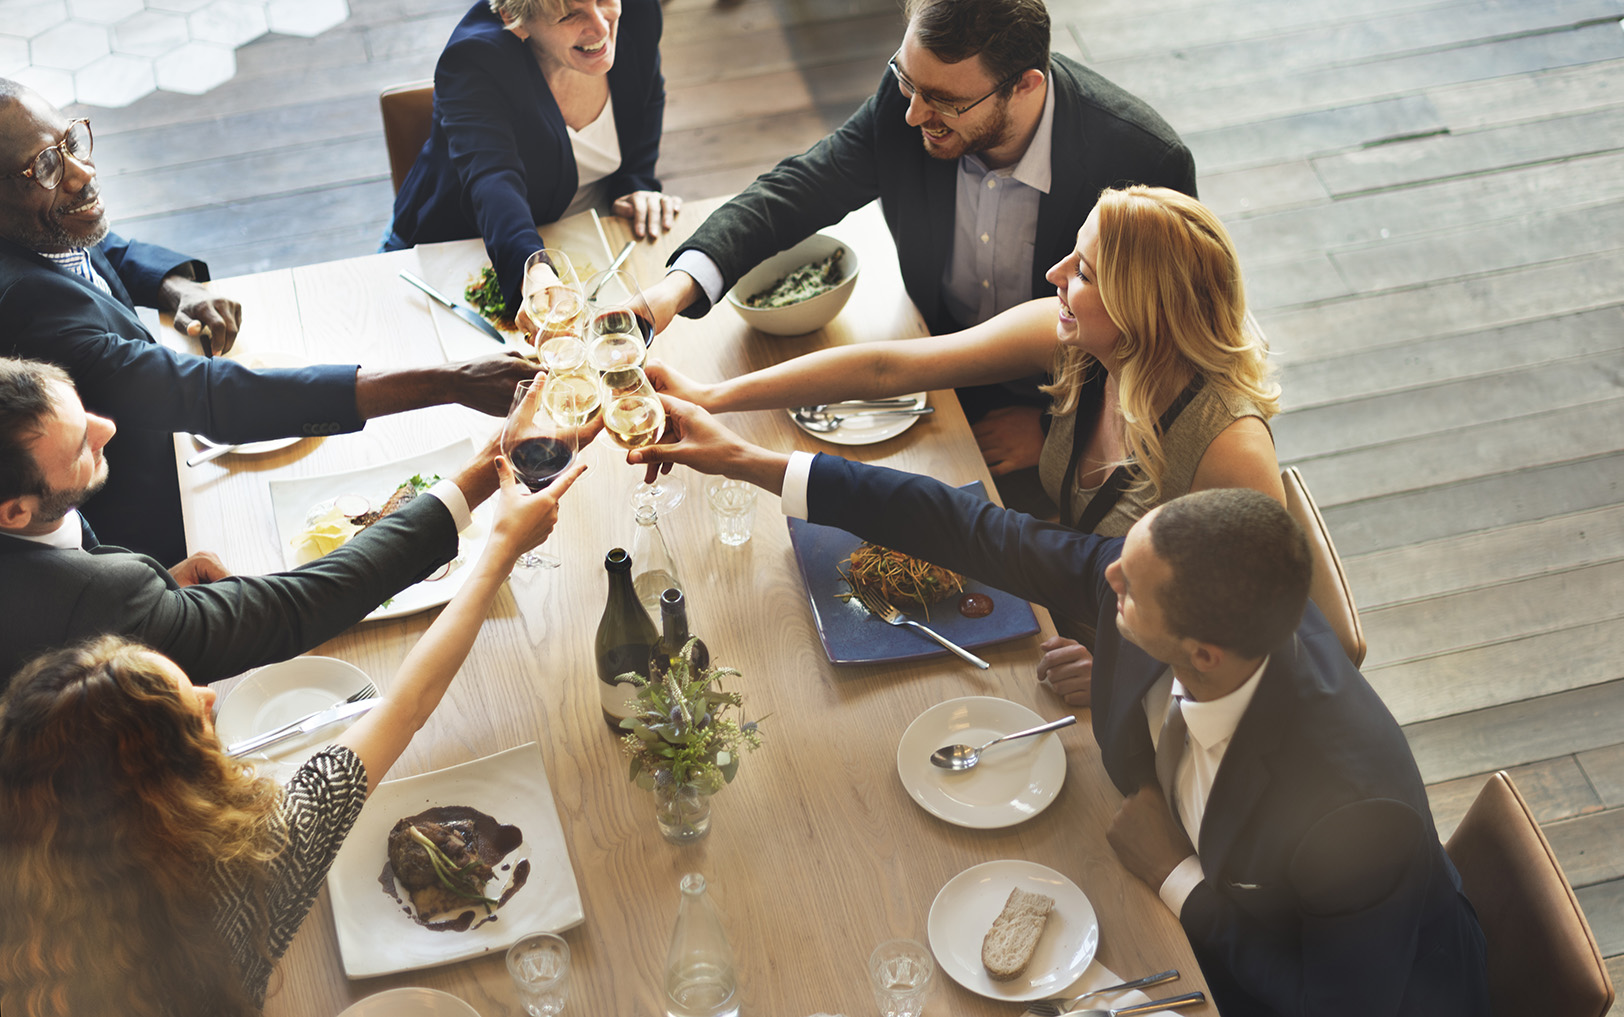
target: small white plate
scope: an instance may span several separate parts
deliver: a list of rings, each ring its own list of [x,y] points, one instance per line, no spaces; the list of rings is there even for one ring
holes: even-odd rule
[[[817,438],[836,444],[852,446],[874,444],[902,434],[917,423],[921,416],[881,416],[863,415],[859,412],[846,414],[849,418],[833,431],[827,432],[811,430],[795,418],[793,411],[788,411],[792,422],[798,427]],[[927,401],[927,392],[912,393],[914,408],[923,408]],[[838,414],[843,412],[832,406],[830,411]]]
[[[327,874],[342,960],[347,977],[360,978],[431,967],[505,950],[527,933],[560,932],[584,921],[582,903],[539,747],[535,742],[435,772],[382,783],[368,801]],[[522,831],[523,841],[501,864],[514,867],[528,859],[532,868],[527,881],[495,915],[495,920],[462,932],[434,931],[416,924],[379,881],[388,861],[387,836],[398,820],[435,806],[470,806]],[[498,865],[497,875],[505,880],[513,872]]]
[[[927,924],[929,944],[941,969],[964,988],[988,998],[1019,1003],[1059,995],[1081,977],[1096,954],[1100,932],[1094,909],[1082,891],[1067,877],[1041,864],[1020,860],[1000,860],[979,864],[960,873],[942,887],[931,906]],[[1012,981],[993,980],[980,960],[984,937],[1004,906],[1013,887],[1052,897],[1056,901],[1026,971]]]
[[[289,369],[310,366],[307,360],[294,354],[271,351],[239,355],[232,354],[229,358],[238,362],[251,369]],[[302,435],[279,438],[241,444],[227,455],[257,455],[285,449],[303,440]],[[202,435],[192,434],[193,441],[202,449],[216,448],[225,443],[216,442]]]
[[[214,724],[221,743],[226,747],[340,703],[369,683],[369,677],[355,665],[339,659],[320,656],[301,656],[253,670],[220,703]],[[328,727],[307,736],[298,736],[242,758],[254,762],[261,775],[284,780],[321,748],[331,743],[347,724]]]
[[[480,1017],[477,1011],[468,1003],[457,997],[438,990],[422,987],[399,987],[381,992],[358,1001],[340,1013],[337,1017]]]
[[[466,439],[443,448],[388,463],[343,473],[312,477],[271,480],[268,485],[282,556],[289,570],[301,564],[292,542],[305,528],[313,507],[345,495],[360,495],[379,508],[398,487],[415,475],[451,477],[474,455],[473,441]],[[443,567],[429,579],[398,592],[391,601],[368,614],[366,620],[378,620],[405,616],[449,602],[466,579],[466,565],[479,555],[489,535],[490,505],[475,508],[471,525],[459,535],[459,552],[448,573]]]
[[[1002,735],[1040,725],[1045,719],[1022,705],[995,697],[967,697],[942,702],[920,714],[904,732],[897,749],[897,772],[910,795],[926,811],[953,824],[971,828],[998,828],[1014,825],[1036,816],[1056,798],[1066,775],[1066,756],[1057,731],[998,745],[984,754],[976,768],[962,772],[948,771],[929,762],[932,751],[950,744],[980,745]]]

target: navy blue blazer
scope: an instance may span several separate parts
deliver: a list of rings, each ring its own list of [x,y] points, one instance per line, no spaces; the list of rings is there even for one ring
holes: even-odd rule
[[[90,282],[19,245],[0,239],[0,355],[53,362],[69,372],[88,411],[113,419],[119,431],[105,449],[111,468],[107,487],[82,507],[102,540],[173,563],[186,556],[172,433],[189,432],[232,443],[291,436],[318,436],[358,430],[362,425],[355,406],[356,365],[331,365],[289,370],[252,371],[233,361],[174,352],[156,341],[136,316],[135,305],[156,306],[162,278],[188,264],[200,281],[208,279],[206,266],[170,250],[110,235],[89,253],[94,266],[113,290],[109,297]]]
[[[578,172],[563,116],[528,45],[506,30],[484,0],[478,0],[456,27],[436,66],[431,133],[395,199],[393,231],[409,245],[482,237],[510,307],[519,307],[524,262],[544,245],[535,230],[560,218],[578,190]],[[666,99],[658,49],[664,22],[658,0],[624,0],[614,63],[607,75],[621,153],[621,168],[607,179],[613,197],[661,187],[655,174]]]
[[[875,92],[845,124],[802,154],[785,159],[708,218],[671,258],[690,248],[703,251],[719,266],[726,289],[759,263],[877,198],[896,246],[906,290],[934,335],[958,329],[941,300],[941,284],[954,241],[957,161],[931,158],[924,150],[918,128],[906,124],[907,100],[888,69]],[[1073,249],[1076,233],[1104,188],[1134,183],[1168,187],[1196,196],[1194,159],[1175,133],[1150,106],[1091,70],[1063,56],[1052,55],[1050,81],[1055,93],[1051,154],[1051,190],[1040,199],[1031,266],[1032,297],[1054,293],[1044,273]],[[697,318],[710,310],[703,296],[682,313]]]
[[[1421,777],[1400,727],[1345,654],[1320,612],[1311,605],[1292,639],[1276,647],[1215,779],[1197,840],[1205,880],[1187,897],[1180,919],[1224,1017],[1291,1015],[1322,1017],[1460,1017],[1488,1014],[1482,934],[1435,829]],[[819,455],[808,491],[809,518],[948,567],[1071,616],[1097,619],[1091,722],[1108,774],[1124,795],[1155,782],[1154,752],[1141,700],[1167,667],[1122,638],[1115,627],[1117,598],[1104,578],[1106,567],[1120,555],[1122,542],[1046,523],[925,478]]]

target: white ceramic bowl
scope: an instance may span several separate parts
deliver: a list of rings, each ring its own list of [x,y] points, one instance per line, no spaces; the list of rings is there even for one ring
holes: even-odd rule
[[[421,987],[401,987],[388,990],[363,998],[344,1010],[338,1017],[481,1017],[474,1008],[459,998],[438,990]]]
[[[831,236],[819,233],[766,260],[741,278],[725,298],[751,327],[763,333],[786,336],[802,335],[822,328],[836,317],[851,296],[858,275],[859,264],[856,252],[847,245]],[[838,249],[844,249],[843,268],[846,276],[835,288],[812,298],[780,308],[754,308],[744,305],[744,299],[767,289],[794,269],[826,258]]]

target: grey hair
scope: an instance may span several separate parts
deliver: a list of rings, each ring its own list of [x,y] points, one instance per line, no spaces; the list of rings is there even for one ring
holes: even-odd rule
[[[569,0],[487,0],[490,10],[502,20],[504,28],[511,30],[520,27],[524,22],[540,17],[562,18],[569,10]]]

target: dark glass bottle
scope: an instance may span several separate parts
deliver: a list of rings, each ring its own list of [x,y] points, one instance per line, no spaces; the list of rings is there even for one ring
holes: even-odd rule
[[[615,677],[628,672],[644,673],[653,647],[660,637],[652,621],[639,602],[632,582],[630,557],[623,548],[614,548],[605,556],[605,568],[608,575],[608,593],[605,608],[596,633],[595,650],[601,705],[606,723],[616,732],[620,733],[619,721],[635,712],[635,707],[627,702],[633,698],[636,686],[628,682],[617,682]]]
[[[651,678],[664,674],[679,655],[691,637],[687,618],[685,597],[681,589],[670,587],[663,591],[660,598],[662,634],[650,652],[649,665]],[[690,675],[695,678],[709,663],[708,649],[702,641],[695,641]]]

